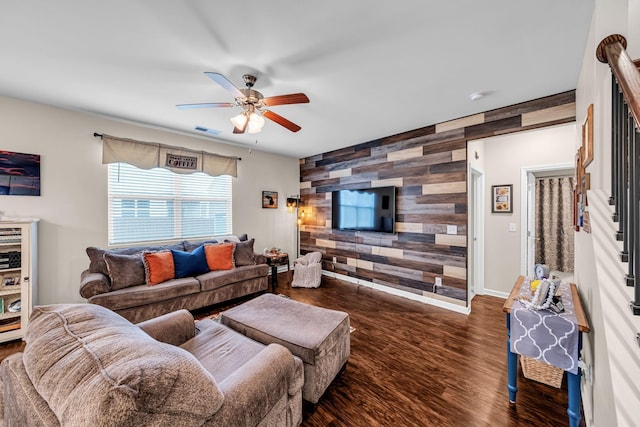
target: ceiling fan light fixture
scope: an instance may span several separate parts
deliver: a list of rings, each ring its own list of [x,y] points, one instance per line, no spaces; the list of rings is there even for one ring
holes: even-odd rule
[[[248,132],[249,133],[259,133],[262,129],[263,128],[265,123],[265,119],[260,115],[254,112],[249,115]]]
[[[244,129],[247,124],[248,118],[245,112],[244,111],[236,116],[235,116],[230,119],[231,123],[238,129]]]

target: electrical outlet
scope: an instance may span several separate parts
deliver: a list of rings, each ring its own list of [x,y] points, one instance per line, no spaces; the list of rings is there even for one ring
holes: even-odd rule
[[[434,287],[442,286],[442,278],[440,277],[436,277],[435,280]]]
[[[336,263],[337,261],[337,257],[334,256],[333,259],[333,263]]]

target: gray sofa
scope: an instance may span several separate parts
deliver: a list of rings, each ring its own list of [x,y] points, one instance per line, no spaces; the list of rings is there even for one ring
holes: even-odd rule
[[[106,307],[116,312],[132,322],[137,323],[167,313],[182,309],[193,310],[268,290],[268,269],[264,256],[254,253],[254,239],[247,239],[246,234],[238,237],[228,236],[206,241],[187,241],[156,247],[142,246],[111,249],[87,248],[91,266],[81,274],[80,295],[92,303]],[[172,250],[186,252],[191,252],[204,244],[213,244],[231,241],[234,245],[234,268],[227,270],[210,271],[190,277],[173,278],[149,287],[145,281],[145,267],[142,256],[143,252],[154,252]]]
[[[0,366],[0,418],[6,426],[161,426],[298,426],[302,419],[302,396],[303,374],[302,361],[284,347],[277,344],[263,345],[209,319],[196,322],[188,311],[181,310],[135,325],[110,310],[91,304],[69,304],[35,307],[26,331],[26,345],[24,352],[8,356]]]

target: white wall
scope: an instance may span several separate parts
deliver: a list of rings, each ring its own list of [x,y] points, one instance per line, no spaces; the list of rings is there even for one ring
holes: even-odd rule
[[[612,240],[612,231],[618,228],[612,224],[606,200],[610,193],[611,96],[610,92],[611,82],[609,66],[598,62],[595,56],[596,47],[605,36],[617,33],[624,35],[628,42],[627,51],[633,60],[640,57],[640,0],[596,0],[596,5],[576,92],[578,123],[583,122],[589,104],[594,104],[594,162],[586,168],[591,175],[591,187],[593,191],[589,193],[589,208],[593,232],[589,234],[582,232],[576,233],[576,267],[575,278],[590,322],[591,332],[584,335],[583,356],[586,362],[593,367],[593,382],[583,381],[583,404],[587,426],[637,426],[640,403],[640,390],[636,384],[640,375],[640,349],[635,341],[635,336],[640,330],[640,316],[633,316],[627,306],[632,299],[632,289],[624,285],[623,276],[626,268],[618,259],[619,243]]]
[[[293,255],[296,245],[294,215],[287,213],[285,203],[286,196],[299,193],[299,159],[273,155],[228,144],[214,142],[209,139],[187,136],[38,104],[0,97],[0,115],[2,122],[0,129],[0,150],[37,154],[41,155],[41,196],[0,196],[0,209],[8,216],[37,217],[41,219],[39,226],[39,304],[85,301],[78,294],[80,273],[88,267],[87,246],[105,247],[107,243],[107,166],[101,164],[101,140],[92,136],[94,132],[203,150],[224,155],[235,155],[243,158],[238,164],[238,177],[233,180],[233,231],[237,234],[245,232],[256,239],[256,251],[268,246],[278,246]],[[261,190],[278,191],[279,208],[275,210],[261,208]]]
[[[526,168],[566,163],[573,164],[575,154],[576,124],[572,123],[553,127],[476,140],[468,144],[468,158],[472,166],[485,170],[485,195],[486,193],[484,238],[485,246],[484,283],[485,293],[506,296],[510,291],[516,279],[520,275],[521,253],[521,228],[527,224],[521,224],[521,169]],[[513,184],[513,213],[491,213],[491,185]],[[514,223],[516,227],[515,231],[509,231],[509,223]],[[474,151],[478,151],[480,158],[475,160]]]

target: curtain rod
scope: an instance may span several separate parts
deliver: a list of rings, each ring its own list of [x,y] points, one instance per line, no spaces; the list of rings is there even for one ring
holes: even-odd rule
[[[102,139],[103,138],[103,134],[102,134],[95,132],[93,134],[94,137],[98,137]],[[237,159],[239,161],[243,160],[242,159],[241,157],[233,156],[220,156],[223,157],[229,157]]]

